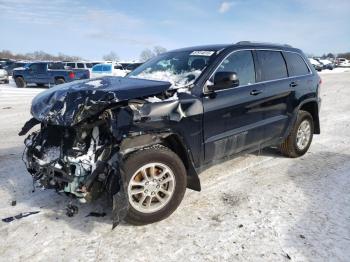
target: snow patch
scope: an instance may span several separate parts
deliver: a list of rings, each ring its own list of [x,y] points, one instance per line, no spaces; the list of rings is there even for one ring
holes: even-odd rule
[[[41,159],[37,159],[39,160],[39,164],[42,165],[50,163],[56,160],[60,157],[60,148],[58,147],[50,147],[45,150],[43,155]]]
[[[146,99],[145,100],[150,103],[163,102],[161,101],[164,101],[159,98],[155,96],[151,97],[150,97]]]
[[[94,81],[90,81],[85,84],[95,87],[93,88],[97,88],[103,86],[102,84],[102,80],[92,80]]]
[[[187,86],[191,84],[198,78],[202,71],[200,70],[195,70],[178,74],[174,73],[171,69],[166,71],[157,71],[149,72],[145,71],[136,76],[132,76],[130,77],[136,78],[140,78],[144,79],[153,80],[165,81],[170,82],[172,86],[171,85],[170,89],[176,89],[182,87]]]

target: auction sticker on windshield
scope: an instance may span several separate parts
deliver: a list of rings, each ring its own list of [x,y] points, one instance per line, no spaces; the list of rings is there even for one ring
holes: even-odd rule
[[[194,51],[189,55],[204,56],[210,56],[214,54],[216,52],[212,51]]]

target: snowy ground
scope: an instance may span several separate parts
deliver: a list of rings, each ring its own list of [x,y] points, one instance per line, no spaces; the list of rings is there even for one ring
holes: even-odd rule
[[[79,213],[71,219],[65,215],[65,207],[70,200],[51,191],[32,191],[31,179],[25,170],[21,157],[23,138],[17,136],[19,129],[29,117],[30,99],[41,90],[36,88],[17,89],[0,85],[0,218],[16,215],[22,212],[37,211],[41,213],[8,223],[0,222],[0,260],[7,261],[33,260],[60,261],[215,261],[349,261],[350,251],[350,100],[350,72],[337,72],[331,74],[321,73],[323,81],[322,92],[323,100],[321,116],[322,135],[315,137],[309,152],[304,157],[297,159],[284,158],[272,149],[238,158],[212,168],[201,174],[202,192],[187,191],[184,200],[176,212],[168,219],[155,224],[139,227],[123,224],[111,231],[110,210],[105,218],[85,217],[91,211],[101,211],[107,205],[101,201],[92,205],[79,204]],[[17,206],[11,206],[11,200],[17,200]]]

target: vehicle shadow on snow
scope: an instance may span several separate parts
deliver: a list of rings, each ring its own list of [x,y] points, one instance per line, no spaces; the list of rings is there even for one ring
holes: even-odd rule
[[[301,199],[294,199],[290,201],[293,205],[297,206],[301,204],[306,209],[302,215],[292,213],[296,211],[287,207],[290,211],[286,218],[287,221],[295,221],[295,223],[291,222],[287,231],[283,233],[284,237],[284,244],[291,252],[289,255],[293,261],[293,250],[301,254],[309,261],[332,260],[347,261],[349,254],[348,247],[350,244],[349,233],[349,216],[350,208],[349,179],[347,178],[350,174],[350,155],[340,153],[324,151],[315,153],[311,152],[300,158],[295,160],[288,170],[288,175],[291,180],[301,191]],[[298,219],[294,220],[295,215]]]
[[[40,211],[36,216],[42,216],[46,219],[49,219],[56,223],[63,220],[68,226],[76,230],[88,233],[94,230],[94,227],[103,224],[112,225],[111,213],[112,207],[111,203],[104,197],[92,203],[80,203],[75,199],[71,198],[62,193],[60,195],[53,190],[43,190],[39,188],[32,192],[33,188],[31,176],[28,173],[22,160],[22,147],[11,148],[10,152],[17,152],[9,154],[0,150],[0,186],[2,190],[6,190],[10,198],[17,201],[17,207],[11,207],[11,201],[4,204],[8,206],[6,212],[2,212],[2,218],[15,215],[21,212]],[[320,152],[318,153],[309,153],[303,157],[295,160],[290,160],[295,162],[288,171],[288,175],[292,181],[300,188],[310,203],[308,209],[299,220],[291,224],[288,232],[295,232],[291,234],[288,233],[286,238],[287,246],[294,247],[307,256],[310,254],[310,244],[306,244],[307,231],[309,230],[310,226],[314,226],[313,221],[310,221],[310,215],[317,213],[317,207],[325,204],[323,200],[335,190],[333,187],[324,186],[322,190],[315,190],[315,183],[320,183],[331,177],[336,175],[338,167],[342,167],[346,163],[350,163],[350,155],[328,152]],[[252,154],[254,155],[282,157],[277,149],[273,148],[268,148]],[[80,211],[72,217],[66,216],[66,209],[69,202],[77,206]],[[106,213],[105,217],[86,217],[90,212]],[[316,237],[324,238],[324,230],[313,232],[313,240]],[[329,205],[333,205],[338,199],[330,199]],[[130,226],[122,222],[120,226]],[[320,214],[321,220],[323,216],[327,216],[327,214]],[[20,221],[14,221],[10,223],[17,223]]]
[[[10,200],[3,204],[3,210],[0,219],[16,215],[27,212],[40,211],[38,214],[33,215],[38,217],[42,216],[46,219],[57,221],[62,220],[71,227],[87,233],[93,231],[94,225],[105,224],[109,224],[112,229],[111,210],[112,212],[112,203],[107,198],[103,196],[99,199],[91,203],[81,203],[76,199],[68,196],[64,193],[57,193],[55,190],[36,188],[33,193],[33,181],[22,160],[22,147],[8,149],[13,153],[7,153],[0,150],[0,187],[2,191],[8,191],[4,194],[8,196],[5,198]],[[78,212],[72,217],[67,217],[66,212],[67,207],[70,203],[78,207]],[[105,213],[103,217],[89,216],[90,212],[94,212],[100,214]],[[16,206],[11,206],[11,201],[16,201]],[[10,223],[20,223],[18,219]]]

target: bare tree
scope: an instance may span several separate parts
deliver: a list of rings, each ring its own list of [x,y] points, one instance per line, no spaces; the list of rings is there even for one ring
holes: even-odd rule
[[[154,57],[156,55],[151,51],[153,50],[147,49],[146,49],[142,51],[140,55],[140,59],[143,63],[144,62]]]
[[[105,55],[101,58],[103,58],[103,60],[108,61],[117,61],[119,60],[119,56],[113,51],[109,52],[111,53]]]
[[[8,50],[4,50],[0,51],[0,59],[5,58],[17,60],[38,60],[59,61],[75,61],[82,60],[82,58],[77,56],[70,56],[59,53],[58,56],[52,55],[47,53],[43,51],[36,51],[31,53],[21,54],[15,54]]]
[[[163,47],[159,46],[154,46],[152,50],[148,48],[142,51],[140,55],[140,59],[143,63],[144,62],[158,55],[167,51],[167,49]]]
[[[155,46],[153,49],[154,53],[157,55],[158,55],[167,51],[167,49],[161,46]]]

